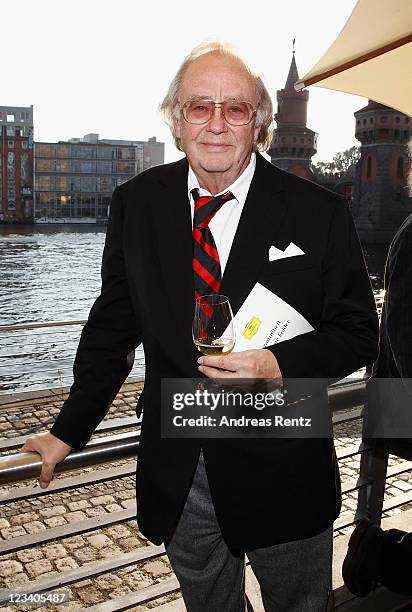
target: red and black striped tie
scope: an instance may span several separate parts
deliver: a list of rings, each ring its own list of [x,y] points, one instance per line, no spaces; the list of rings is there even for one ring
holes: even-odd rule
[[[191,191],[195,203],[192,235],[193,237],[193,261],[194,277],[195,297],[198,298],[203,295],[210,294],[219,293],[221,281],[221,269],[219,256],[212,233],[208,226],[210,221],[223,204],[235,197],[232,193],[228,191],[217,197],[203,196],[199,196],[199,190],[196,188]]]

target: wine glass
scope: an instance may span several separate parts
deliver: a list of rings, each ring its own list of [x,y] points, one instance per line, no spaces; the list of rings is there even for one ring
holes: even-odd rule
[[[235,330],[233,322],[233,314],[228,297],[220,294],[201,295],[196,300],[195,313],[194,315],[192,333],[194,342],[199,351],[205,355],[219,355],[229,353],[233,348],[235,344]]]

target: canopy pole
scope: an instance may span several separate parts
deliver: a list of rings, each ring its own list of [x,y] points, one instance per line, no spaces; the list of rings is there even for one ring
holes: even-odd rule
[[[344,63],[307,79],[298,80],[294,85],[295,91],[300,91],[304,88],[335,75],[360,64],[407,44],[412,43],[412,34],[408,35],[390,43]]]

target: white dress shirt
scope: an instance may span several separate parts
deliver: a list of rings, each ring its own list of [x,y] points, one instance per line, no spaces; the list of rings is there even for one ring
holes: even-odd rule
[[[224,203],[211,220],[208,227],[211,231],[219,254],[222,276],[227,262],[239,221],[255,170],[256,164],[256,155],[253,151],[249,164],[238,178],[228,187],[214,196],[205,189],[200,187],[198,180],[189,164],[188,181],[188,192],[191,208],[192,227],[193,227],[194,207],[194,201],[191,193],[191,189],[198,188],[200,196],[206,196],[215,197],[227,191],[231,191],[235,198]]]

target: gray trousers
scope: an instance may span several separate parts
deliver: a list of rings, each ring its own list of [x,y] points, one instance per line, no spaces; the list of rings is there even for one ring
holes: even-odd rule
[[[242,612],[253,609],[245,595],[245,560],[232,554],[224,541],[216,518],[206,474],[202,451],[199,460],[188,497],[174,534],[166,546],[166,551],[180,584],[183,597],[188,612]],[[247,553],[251,566],[260,586],[265,612],[325,612],[328,608],[331,585],[332,547],[332,527],[324,532],[308,539],[256,549]]]

